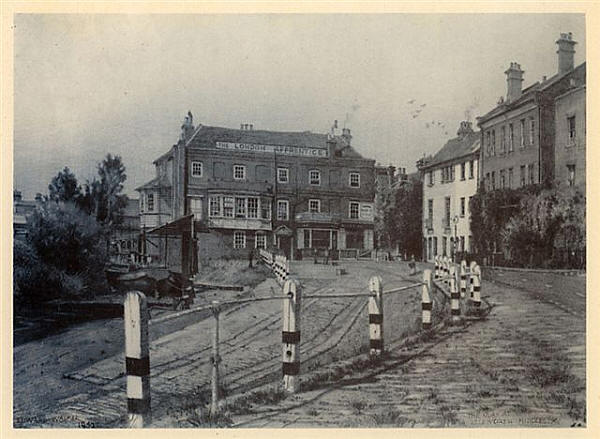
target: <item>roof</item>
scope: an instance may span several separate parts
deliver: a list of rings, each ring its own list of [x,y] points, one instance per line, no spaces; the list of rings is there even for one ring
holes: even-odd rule
[[[135,189],[137,191],[148,189],[166,187],[171,187],[171,185],[167,178],[163,176],[159,177],[157,177],[142,185]]]
[[[512,102],[503,102],[484,115],[477,118],[481,121],[484,121],[517,107],[533,98],[536,92],[543,92],[562,79],[584,68],[585,70],[586,62],[583,63],[571,70],[562,74],[556,74],[551,77],[546,79],[540,83],[539,81],[532,84],[523,90],[521,96],[516,100]]]
[[[258,144],[316,148],[323,149],[327,149],[328,135],[308,131],[296,132],[287,132],[260,130],[244,130],[210,126],[201,126],[194,133],[187,145],[200,148],[213,147],[217,141],[224,142]],[[334,138],[337,144],[337,150],[342,157],[348,157],[363,158],[346,140],[343,136],[335,136]]]
[[[447,141],[445,145],[435,154],[431,160],[424,165],[422,169],[430,168],[436,165],[473,154],[479,150],[480,144],[480,131],[467,134],[463,137],[456,137]]]

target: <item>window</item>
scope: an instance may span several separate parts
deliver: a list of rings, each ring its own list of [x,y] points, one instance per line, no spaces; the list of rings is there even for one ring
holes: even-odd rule
[[[234,165],[233,168],[233,178],[236,180],[242,180],[246,179],[246,166],[244,165]]]
[[[464,163],[461,163],[461,180],[465,180],[466,176],[466,162],[462,162]]]
[[[217,196],[213,196],[209,198],[209,216],[214,217],[222,216],[221,215],[221,198]]]
[[[521,165],[523,166],[520,166],[520,186],[522,187],[526,185],[526,169],[525,165]]]
[[[192,162],[191,163],[191,171],[192,177],[202,177],[203,171],[203,166],[202,162],[198,162],[194,161]]]
[[[234,232],[233,243],[233,248],[236,249],[241,249],[246,248],[246,233],[243,231],[236,231]]]
[[[442,254],[443,256],[447,256],[447,238],[445,235],[442,239]]]
[[[246,198],[235,198],[235,216],[238,217],[245,217],[246,215]]]
[[[450,227],[451,207],[451,198],[446,196],[445,201],[445,211],[444,226],[446,227]]]
[[[506,188],[506,179],[505,170],[503,169],[499,171],[500,187],[502,189]]]
[[[492,190],[495,190],[496,186],[495,179],[495,171],[492,171],[491,174],[491,186]]]
[[[249,197],[247,202],[247,206],[248,218],[258,218],[258,198],[254,197]]]
[[[534,144],[535,134],[535,121],[533,117],[530,117],[529,120],[530,127],[529,140],[529,144],[532,145]]]
[[[428,202],[428,220],[429,224],[427,225],[428,229],[432,229],[433,227],[433,199],[429,199]]]
[[[508,171],[508,188],[512,189],[513,187],[513,168],[509,168]]]
[[[234,215],[234,197],[223,197],[223,216],[227,218],[232,218]]]
[[[465,238],[466,237],[462,236],[460,238],[460,251],[463,252],[465,251]]]
[[[316,170],[310,170],[309,173],[309,183],[312,185],[320,185],[321,180],[320,171]]]
[[[473,179],[474,177],[474,160],[470,160],[469,163],[469,179]]]
[[[144,212],[144,198],[145,194],[143,192],[140,197],[140,212]]]
[[[311,243],[313,248],[330,248],[330,230],[312,230],[311,235]]]
[[[503,125],[501,129],[500,148],[500,152],[501,154],[505,152],[506,142],[506,127],[504,126]]]
[[[466,204],[465,197],[461,197],[460,202],[460,216],[463,217],[465,216],[465,210],[466,210],[465,206]]]
[[[512,123],[510,123],[509,126],[509,134],[508,151],[511,152],[514,150],[514,127]]]
[[[260,205],[261,207],[261,218],[264,219],[271,219],[271,202],[269,199],[265,199],[263,198]]]
[[[287,200],[278,200],[277,203],[277,220],[283,221],[287,221],[289,218],[289,201]]]
[[[471,212],[471,208],[472,198],[474,197],[470,196],[468,198],[468,209],[469,213]]]
[[[287,184],[289,181],[289,169],[287,168],[278,168],[277,173],[278,184],[279,183]]]
[[[437,254],[438,243],[438,239],[439,238],[435,237],[433,239],[433,255],[436,256],[437,256],[438,252]]]
[[[435,172],[431,171],[428,173],[429,181],[429,186],[435,185],[434,184],[434,173]]]
[[[350,187],[360,187],[360,174],[358,173],[353,172],[349,174],[349,183]]]
[[[525,119],[521,119],[520,122],[520,146],[522,149],[525,145],[526,128],[525,127]]]
[[[492,130],[492,140],[491,155],[496,155],[496,139],[495,130]]]
[[[319,199],[310,199],[308,204],[309,210],[309,212],[314,213],[319,213],[321,210],[321,204]]]
[[[576,126],[575,122],[576,122],[575,116],[572,116],[567,118],[568,126],[569,138],[569,142],[571,145],[574,141],[576,136]]]
[[[147,196],[147,205],[149,213],[154,211],[154,193],[148,193]]]
[[[358,219],[359,217],[359,203],[357,202],[350,202],[349,205],[349,218],[352,219]]]
[[[489,190],[491,189],[491,186],[490,173],[486,173],[485,181],[486,189]]]
[[[492,155],[491,154],[491,133],[489,130],[486,134],[486,141],[487,139],[486,146],[486,151],[488,156]]]
[[[200,198],[191,198],[190,201],[190,210],[196,220],[202,219],[202,199]]]
[[[534,168],[534,164],[530,164],[529,163],[528,168],[529,184],[534,184],[535,182]]]
[[[575,181],[576,169],[575,165],[567,165],[567,169],[568,173],[567,177],[568,179],[568,184],[569,186],[573,186],[575,185]]]
[[[261,232],[257,232],[255,236],[255,248],[260,249],[266,249],[267,245],[267,238],[265,233]]]

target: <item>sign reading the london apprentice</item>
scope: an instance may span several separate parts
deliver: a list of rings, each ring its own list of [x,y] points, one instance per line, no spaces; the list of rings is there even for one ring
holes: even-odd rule
[[[215,145],[217,149],[223,149],[249,152],[272,153],[291,156],[322,157],[327,157],[328,155],[327,149],[294,146],[272,145],[246,143],[224,142],[217,141]]]

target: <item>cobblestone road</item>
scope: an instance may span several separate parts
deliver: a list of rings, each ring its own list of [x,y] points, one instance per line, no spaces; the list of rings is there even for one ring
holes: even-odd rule
[[[310,427],[430,427],[453,426],[482,427],[556,427],[585,426],[585,313],[585,291],[564,291],[579,299],[569,312],[549,302],[540,302],[535,294],[487,282],[483,293],[494,306],[487,320],[468,323],[465,327],[445,329],[436,335],[434,340],[405,349],[392,346],[390,359],[384,363],[384,370],[371,375],[349,376],[334,385],[289,397],[276,406],[259,408],[255,413],[233,418],[239,427],[297,428]]]

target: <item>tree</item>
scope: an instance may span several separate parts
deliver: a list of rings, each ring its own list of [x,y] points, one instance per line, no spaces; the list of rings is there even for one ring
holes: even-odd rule
[[[422,253],[422,210],[423,198],[422,183],[417,175],[413,175],[408,181],[400,185],[395,194],[395,200],[393,209],[389,217],[389,222],[388,227],[390,231],[393,241],[397,243],[398,249],[401,254],[405,254],[409,257],[413,255],[418,259]]]
[[[127,205],[127,196],[121,194],[123,188],[123,184],[126,180],[125,167],[122,162],[121,157],[117,155],[113,157],[109,152],[103,161],[98,166],[98,172],[100,179],[101,200],[100,207],[97,212],[99,221],[111,224],[118,222],[119,215],[119,211]]]
[[[66,167],[54,177],[48,187],[49,193],[49,199],[56,202],[72,202],[77,200],[81,195],[81,189],[74,174],[70,170],[68,167]]]

